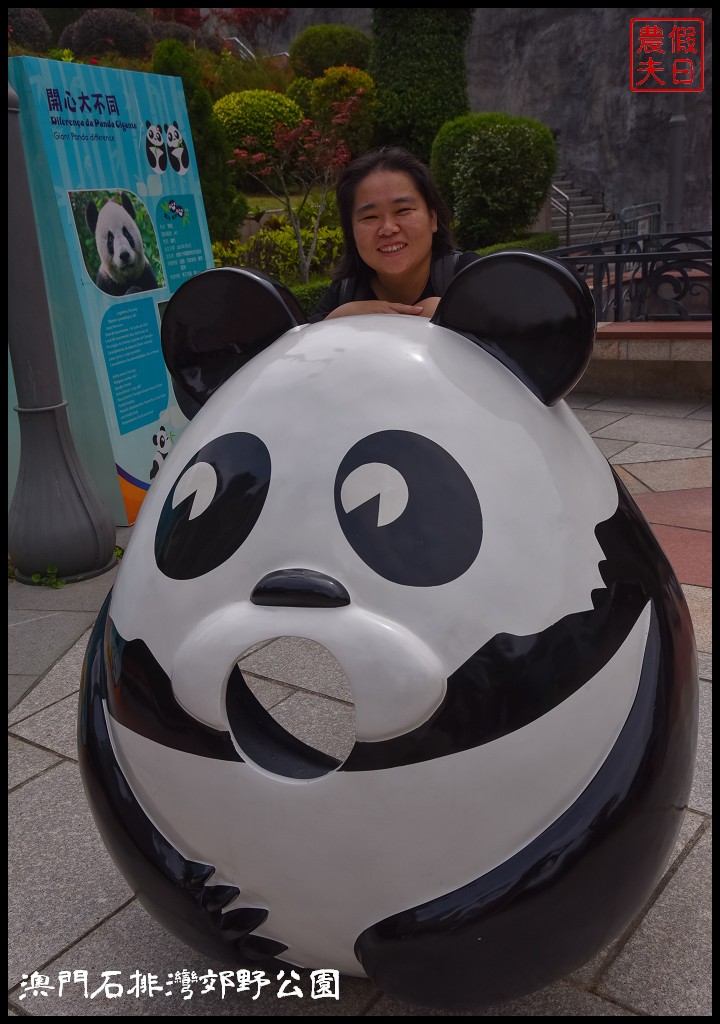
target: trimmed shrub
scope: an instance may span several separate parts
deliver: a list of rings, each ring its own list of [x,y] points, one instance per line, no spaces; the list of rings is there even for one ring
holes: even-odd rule
[[[231,238],[237,234],[248,213],[248,204],[245,197],[235,189],[234,172],[229,163],[232,153],[224,128],[214,113],[210,95],[202,85],[201,69],[195,54],[175,38],[160,41],[155,47],[152,70],[157,74],[178,76],[182,79],[210,236],[211,240]]]
[[[125,57],[145,57],[151,53],[153,42],[152,30],[149,25],[138,16],[127,10],[109,8],[105,9],[92,9],[64,30],[58,46],[71,48],[77,56],[85,56],[109,52],[115,52]]]
[[[342,66],[328,68],[323,75],[312,82],[311,93],[311,116],[321,130],[328,129],[335,114],[334,104],[346,101],[358,90],[362,90],[357,112],[351,115],[347,124],[341,132],[347,144],[353,158],[365,152],[371,147],[374,134],[375,116],[377,105],[375,85],[369,74],[355,67]]]
[[[331,283],[329,278],[322,278],[315,281],[312,281],[307,284],[293,285],[291,290],[305,315],[309,317],[324,293]]]
[[[348,26],[326,24],[307,27],[293,40],[289,52],[289,63],[296,76],[313,79],[321,77],[327,68],[346,65],[364,70],[368,69],[371,47],[371,39],[359,29]]]
[[[42,8],[38,9],[45,19],[51,30],[51,45],[56,44],[65,28],[76,21],[87,12],[87,8]]]
[[[459,153],[472,135],[478,124],[477,118],[484,116],[473,113],[468,113],[447,121],[439,129],[432,144],[429,164],[432,175],[438,190],[452,212],[454,210],[455,198],[453,183],[455,172],[455,164]]]
[[[188,26],[177,22],[167,21],[159,21],[152,24],[152,33],[154,41],[160,41],[168,39],[175,39],[187,46],[197,44],[198,38],[198,34],[195,30]]]
[[[223,38],[206,26],[205,26],[198,32],[197,39],[197,45],[202,48],[206,49],[216,55],[221,54],[227,47]]]
[[[289,286],[297,286],[300,281],[298,273],[298,248],[294,229],[285,219],[277,218],[276,225],[267,225],[242,245],[232,243],[213,247],[216,266],[240,265],[262,270]],[[310,270],[311,274],[328,278],[338,258],[343,244],[341,228],[321,227],[318,232],[317,246]],[[302,229],[303,239],[306,249],[311,241],[311,229]]]
[[[302,110],[304,117],[308,118],[312,118],[311,100],[313,80],[303,77],[296,77],[289,84],[285,94],[296,103]]]
[[[379,145],[401,145],[426,163],[429,159],[433,141],[440,127],[447,121],[469,111],[465,49],[475,10],[470,8],[416,8],[389,7],[373,9],[373,41],[369,71],[375,83],[378,101],[375,142]]]
[[[532,119],[503,114],[474,114],[474,127],[452,161],[452,192],[454,199],[455,232],[461,246],[472,248],[490,245],[520,236],[531,228],[547,197],[557,165],[557,148],[550,129]]]
[[[522,239],[518,239],[508,242],[502,242],[475,250],[481,255],[489,255],[495,252],[511,249],[523,249],[535,252],[547,252],[559,247],[559,236],[557,232],[539,232]]]
[[[22,9],[13,8],[8,10],[9,43],[36,52],[44,52],[49,48],[52,37],[51,28],[39,9],[26,8]]]
[[[256,151],[274,151],[274,135],[277,124],[282,123],[294,128],[303,118],[303,113],[298,104],[282,94],[266,90],[247,90],[242,92],[232,93],[220,98],[215,104],[213,110],[225,129],[231,149],[246,148],[244,138],[251,136],[257,139]]]

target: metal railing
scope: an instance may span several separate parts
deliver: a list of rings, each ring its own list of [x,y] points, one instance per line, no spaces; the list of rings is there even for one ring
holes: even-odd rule
[[[565,219],[565,242],[566,246],[570,246],[571,222],[574,216],[570,206],[570,198],[560,189],[552,183],[551,187],[550,200],[552,209],[564,215]]]
[[[657,201],[622,208],[619,215],[620,233],[623,237],[643,235],[644,236],[657,236],[661,228],[661,203]]]
[[[592,290],[599,321],[712,320],[712,231],[683,233],[625,236],[591,244],[579,244],[549,251],[548,254],[570,265]]]

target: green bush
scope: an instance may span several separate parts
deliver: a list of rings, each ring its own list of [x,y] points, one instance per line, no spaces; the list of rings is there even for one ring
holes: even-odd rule
[[[52,38],[51,29],[47,21],[39,9],[25,8],[21,9],[13,8],[8,10],[8,28],[9,40],[13,45],[22,47],[37,52],[43,52],[49,48]]]
[[[235,189],[233,169],[229,163],[232,153],[224,128],[214,112],[209,94],[203,86],[200,66],[195,53],[178,40],[170,38],[157,43],[153,55],[153,73],[176,76],[182,79],[209,231],[211,239],[230,238],[237,234],[248,212],[247,199]]]
[[[151,27],[153,39],[156,41],[161,41],[169,39],[175,39],[187,46],[196,46],[198,42],[198,34],[194,29],[187,25],[172,21],[163,21],[161,22],[154,22]]]
[[[305,77],[296,77],[289,84],[285,94],[289,98],[296,102],[303,112],[304,117],[308,118],[312,118],[311,103],[311,97],[313,84],[313,80]]]
[[[291,289],[301,308],[307,317],[309,317],[324,293],[330,284],[330,278],[320,278],[307,284],[294,285]]]
[[[284,95],[267,90],[248,90],[241,92],[232,93],[220,98],[214,105],[214,112],[225,129],[231,148],[246,148],[244,139],[249,135],[257,140],[256,152],[273,151],[275,130],[278,123],[283,123],[290,127],[295,127],[303,118],[302,110],[295,102]]]
[[[50,45],[55,45],[58,41],[64,29],[69,25],[78,20],[81,16],[87,12],[87,8],[42,8],[38,10],[43,16],[51,30],[51,41]],[[135,8],[134,13],[138,12]]]
[[[522,239],[516,239],[512,241],[499,243],[475,250],[481,255],[489,255],[494,252],[518,248],[538,252],[544,252],[552,250],[559,246],[559,236],[557,232],[538,232]]]
[[[111,51],[119,54],[124,57],[145,57],[152,52],[153,38],[150,26],[137,15],[126,9],[100,8],[90,10],[63,31],[58,44],[60,48],[70,48],[78,56],[94,55]]]
[[[300,283],[298,271],[298,248],[294,230],[290,224],[278,218],[279,226],[269,225],[250,238],[247,243],[228,242],[221,245],[213,244],[213,254],[216,266],[246,266],[261,270],[280,280],[287,286],[294,287]],[[336,227],[321,227],[318,233],[317,246],[310,270],[312,275],[329,276],[339,256],[342,245],[342,231]],[[309,246],[311,239],[311,230],[303,229],[303,239],[305,247]]]
[[[539,122],[531,119],[504,114],[475,114],[473,127],[452,162],[455,230],[459,243],[465,247],[487,246],[523,235],[532,225],[548,196],[557,164],[557,149],[551,131]]]
[[[313,79],[321,77],[327,68],[347,65],[364,70],[368,69],[371,47],[371,39],[360,30],[349,26],[326,24],[307,27],[292,41],[289,52],[289,63],[296,76]]]
[[[447,121],[469,111],[465,49],[475,10],[470,8],[416,9],[393,8],[373,8],[373,43],[369,70],[377,90],[378,106],[376,122],[376,141],[378,145],[402,145],[426,163],[429,159],[433,141],[440,127]]]
[[[346,101],[358,91],[362,90],[357,111],[351,115],[342,133],[353,158],[365,152],[371,147],[373,139],[377,104],[375,85],[370,75],[356,67],[341,66],[328,68],[321,77],[314,79],[311,88],[311,116],[321,130],[328,130],[336,111],[333,105]]]
[[[454,210],[455,200],[453,181],[455,174],[455,165],[458,155],[474,132],[478,125],[477,117],[485,116],[474,113],[467,113],[445,122],[439,129],[432,144],[429,165],[435,184],[450,210]]]

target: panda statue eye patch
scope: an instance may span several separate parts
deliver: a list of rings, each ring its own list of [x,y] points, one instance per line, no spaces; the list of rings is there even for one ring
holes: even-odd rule
[[[262,510],[268,491],[271,472],[271,462],[268,450],[259,438],[249,433],[239,432],[225,435],[211,441],[201,449],[185,467],[165,501],[156,530],[154,550],[158,567],[165,576],[175,579],[194,579],[220,566],[237,551],[250,534]]]
[[[467,571],[478,554],[482,539],[482,513],[475,489],[461,466],[440,446],[422,435],[408,431],[392,430],[372,434],[355,444],[342,461],[336,477],[335,508],[342,531],[358,556],[381,577],[397,584],[420,587],[436,586],[452,581]]]

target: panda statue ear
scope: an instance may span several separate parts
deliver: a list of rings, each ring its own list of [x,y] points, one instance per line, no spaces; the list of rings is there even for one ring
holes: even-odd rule
[[[162,317],[161,340],[163,355],[174,384],[174,389],[183,413],[190,419],[218,388],[243,365],[291,328],[308,322],[296,299],[286,287],[262,271],[245,268],[219,268],[203,272],[184,282],[169,300]]]
[[[462,269],[450,283],[431,321],[452,329],[468,337],[499,360],[519,378],[535,396],[548,406],[556,405],[578,382],[589,362],[595,337],[596,319],[594,300],[588,286],[561,262],[543,254],[519,250],[506,250],[484,257]]]

